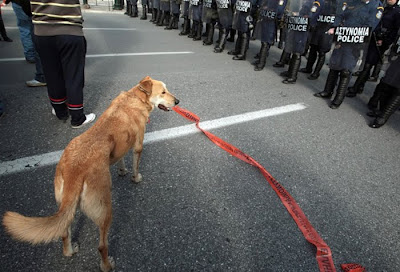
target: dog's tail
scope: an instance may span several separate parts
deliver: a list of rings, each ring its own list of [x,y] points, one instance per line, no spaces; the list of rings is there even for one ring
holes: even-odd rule
[[[64,196],[57,213],[48,217],[27,217],[15,212],[5,212],[3,219],[3,224],[7,232],[14,238],[18,240],[34,244],[43,243],[48,243],[60,237],[66,232],[74,217],[79,199],[79,193],[75,191],[75,194],[70,198]]]

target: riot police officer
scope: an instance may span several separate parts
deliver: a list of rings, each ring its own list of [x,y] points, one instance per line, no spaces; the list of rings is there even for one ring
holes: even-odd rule
[[[333,35],[329,35],[327,32],[332,26],[335,19],[336,7],[336,0],[324,0],[324,6],[320,14],[317,19],[317,23],[315,27],[312,32],[310,40],[310,49],[307,61],[306,67],[299,70],[301,72],[310,74],[307,79],[313,80],[317,79],[323,66],[325,62],[325,55],[331,50],[333,39]],[[316,63],[313,73],[313,68],[315,61]]]
[[[216,53],[220,53],[224,50],[227,39],[228,32],[230,31],[232,27],[233,11],[232,4],[233,4],[231,0],[216,0],[217,5],[217,9],[219,21],[219,36],[217,44],[214,49],[215,54]]]
[[[187,35],[189,34],[191,27],[190,28],[189,10],[190,0],[183,0],[182,5],[182,15],[184,19],[183,27],[181,32],[178,34],[182,36]]]
[[[218,15],[217,8],[216,0],[203,0],[203,9],[202,20],[206,25],[206,37],[203,41],[203,45],[209,45],[213,44],[213,40],[215,28],[215,25],[218,19]]]
[[[177,29],[178,29],[179,18],[180,12],[180,6],[182,1],[180,0],[170,0],[170,11],[171,15],[169,23],[167,27],[165,27],[166,30]]]
[[[149,6],[149,0],[141,0],[142,8],[142,17],[141,15],[140,20],[147,20],[147,10]]]
[[[160,8],[161,16],[160,21],[157,22],[157,26],[168,26],[170,21],[170,1],[168,0],[160,0]]]
[[[383,59],[384,53],[395,40],[397,36],[397,32],[400,26],[400,7],[397,5],[396,0],[387,0],[386,5],[384,9],[382,18],[376,28],[372,34],[372,37],[369,43],[367,54],[363,70],[359,74],[355,83],[354,86],[349,88],[349,92],[345,95],[348,97],[355,97],[358,93],[362,93],[366,82],[370,74],[372,67],[382,63]]]
[[[235,11],[233,17],[233,29],[237,30],[238,34],[238,37],[236,42],[235,49],[228,52],[229,55],[234,55],[233,60],[246,60],[246,53],[248,49],[251,29],[253,29],[253,19],[258,5],[257,0],[238,0],[235,5]]]
[[[255,37],[261,41],[261,46],[260,51],[258,55],[259,59],[253,63],[255,66],[254,70],[258,71],[262,70],[265,66],[266,62],[266,58],[268,57],[270,46],[273,45],[275,40],[277,27],[277,20],[282,17],[286,4],[286,0],[262,0],[258,12],[258,21],[256,25],[255,32]]]
[[[397,42],[392,46],[391,51],[389,58],[389,62],[390,64],[384,76],[376,87],[374,94],[371,98],[368,103],[368,107],[373,111],[367,114],[376,118],[368,125],[373,128],[378,128],[384,125],[390,117],[400,106],[400,30],[398,33]]]
[[[292,54],[291,58],[289,62],[289,70],[280,74],[286,78],[282,82],[286,84],[294,84],[297,80],[297,76],[301,61],[301,56],[305,51],[308,38],[310,25],[316,24],[316,20],[321,10],[321,5],[323,5],[323,0],[313,1],[315,0],[300,0],[288,2],[287,9],[289,13],[287,25],[287,31],[284,51],[287,53]]]
[[[190,0],[189,13],[189,17],[192,21],[192,27],[190,33],[188,37],[193,39],[194,40],[201,40],[202,30],[203,26],[202,17],[203,0]]]
[[[336,83],[340,77],[335,96],[329,107],[336,110],[343,102],[353,69],[354,69],[360,56],[360,51],[370,35],[371,29],[374,29],[382,16],[382,12],[379,0],[343,0],[338,7],[336,14],[335,21],[333,25],[336,29],[332,28],[327,32],[330,34],[335,34],[335,49],[333,50],[329,65],[330,70],[327,77],[324,90],[321,92],[314,94],[316,97],[327,98],[331,98],[333,94]]]

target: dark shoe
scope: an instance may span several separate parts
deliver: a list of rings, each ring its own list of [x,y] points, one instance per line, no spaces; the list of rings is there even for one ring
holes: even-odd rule
[[[269,54],[270,45],[268,43],[264,42],[262,42],[261,48],[260,50],[258,63],[256,63],[256,65],[254,69],[255,71],[259,71],[263,70],[266,64],[266,60]]]
[[[6,42],[13,42],[13,40],[8,37],[6,37],[2,39]]]
[[[290,54],[283,50],[279,61],[274,64],[273,63],[273,67],[280,68],[284,67],[284,65],[288,63],[290,56]]]
[[[289,66],[288,75],[287,79],[283,80],[282,83],[287,84],[294,84],[297,80],[297,76],[298,72],[301,62],[301,55],[298,53],[293,53],[292,56]]]
[[[339,71],[330,69],[329,73],[328,74],[324,89],[322,92],[316,93],[314,95],[315,97],[324,98],[331,98],[334,89],[339,75]]]
[[[310,69],[305,68],[301,68],[299,71],[299,72],[308,74],[312,73],[312,69],[308,70]]]
[[[350,81],[351,73],[351,72],[347,70],[344,70],[340,72],[340,77],[338,85],[336,92],[336,94],[330,106],[332,109],[336,109],[339,108],[343,101],[345,97],[348,85]]]

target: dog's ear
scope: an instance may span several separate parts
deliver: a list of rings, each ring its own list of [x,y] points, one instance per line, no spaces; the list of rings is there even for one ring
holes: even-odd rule
[[[146,93],[151,94],[152,92],[152,87],[153,85],[151,77],[147,76],[141,80],[139,86],[140,84],[140,87],[144,89]]]

